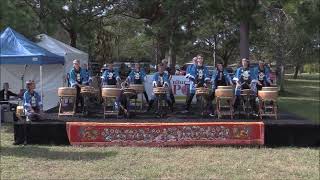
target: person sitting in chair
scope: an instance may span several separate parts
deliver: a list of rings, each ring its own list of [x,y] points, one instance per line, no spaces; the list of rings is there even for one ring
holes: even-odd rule
[[[158,66],[158,72],[156,72],[153,76],[153,88],[160,87],[170,88],[169,87],[169,76],[164,71],[164,66],[161,62]],[[173,110],[173,106],[171,100],[171,99],[168,93],[167,93],[165,97],[165,99],[171,110],[171,111]],[[157,97],[153,94],[149,103],[148,111],[150,111],[155,100],[157,100]]]
[[[14,93],[9,90],[9,82],[8,84],[7,82],[3,84],[3,88],[0,92],[0,101],[7,101],[9,100],[11,96],[16,97],[18,97],[18,95]]]
[[[241,60],[242,66],[237,69],[234,79],[235,82],[236,80],[236,86],[235,93],[236,97],[235,104],[235,108],[236,110],[238,103],[239,105],[241,92],[244,89],[250,89],[251,91],[251,95],[253,95],[255,96],[257,91],[256,90],[257,77],[253,68],[250,68],[249,60],[245,58],[244,58]],[[257,109],[255,101],[255,97],[250,98],[250,103],[252,108],[256,113],[257,111]]]
[[[257,90],[261,90],[263,86],[264,87],[267,87],[271,85],[270,75],[269,68],[265,66],[265,65],[264,61],[260,60],[259,63],[258,67],[256,67],[255,72],[255,73],[257,76],[258,81],[257,82]]]
[[[109,65],[108,63],[108,68],[104,71],[102,77],[101,76],[103,85],[117,85],[117,83],[121,80],[119,74],[119,72],[118,71],[113,69],[113,65],[111,62]]]
[[[192,100],[195,94],[196,90],[196,88],[203,87],[207,87],[207,83],[208,85],[210,82],[210,80],[207,67],[204,64],[203,56],[200,54],[198,55],[197,56],[197,65],[192,68],[189,69],[189,74],[188,72],[187,76],[190,81],[190,93],[187,97],[186,103],[186,107],[185,111],[182,112],[185,113],[189,112]]]
[[[43,106],[42,103],[41,96],[35,90],[35,82],[30,80],[26,82],[26,87],[27,91],[24,94],[23,98],[24,104],[24,111],[27,118],[27,121],[35,121],[40,120],[42,119],[40,114],[41,114]]]
[[[80,93],[81,89],[81,86],[89,82],[85,81],[87,80],[85,76],[86,76],[85,72],[83,70],[80,66],[80,61],[78,60],[74,60],[73,63],[73,67],[70,72],[70,83],[71,87],[75,87],[77,90],[76,100],[76,104],[77,108],[80,101],[81,106],[81,109],[83,109],[83,100]]]

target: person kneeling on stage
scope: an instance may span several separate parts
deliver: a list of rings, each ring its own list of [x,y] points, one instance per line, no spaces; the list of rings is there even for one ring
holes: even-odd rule
[[[208,87],[208,85],[206,85],[210,83],[210,80],[208,70],[206,66],[204,66],[204,62],[203,57],[202,55],[197,55],[197,65],[194,66],[189,69],[189,73],[185,76],[190,80],[190,93],[187,98],[186,103],[186,107],[185,111],[182,112],[185,113],[189,112],[192,100],[195,94],[196,90],[196,88],[203,87]]]
[[[79,101],[81,105],[81,109],[83,109],[83,100],[80,93],[81,89],[81,86],[89,82],[85,81],[87,80],[85,76],[86,76],[84,71],[83,70],[80,66],[80,64],[79,60],[74,60],[73,63],[73,67],[70,72],[70,83],[71,87],[75,87],[77,89],[76,102],[76,107],[78,107]]]
[[[250,103],[253,110],[254,110],[256,114],[258,111],[255,100],[255,97],[257,93],[256,87],[257,79],[255,72],[253,68],[250,68],[249,61],[248,59],[244,58],[241,60],[242,66],[237,69],[234,79],[236,82],[236,86],[235,93],[236,97],[235,104],[235,108],[233,109],[236,109],[240,102],[240,98],[241,92],[243,89],[251,89],[251,93]]]
[[[264,61],[260,60],[259,62],[259,66],[255,68],[255,73],[258,77],[257,86],[257,90],[261,90],[263,86],[264,87],[267,87],[271,85],[270,75],[269,68],[266,67]]]
[[[131,84],[144,84],[144,79],[146,75],[145,71],[144,70],[140,68],[140,64],[136,62],[134,70],[132,70],[127,78],[127,79],[130,85]],[[147,93],[145,92],[147,91],[142,92],[144,93],[145,98],[148,104],[148,102],[149,102]]]
[[[212,88],[212,94],[210,95],[209,106],[210,110],[213,112],[214,112],[212,108],[212,101],[214,100],[215,96],[215,90],[216,90],[218,86],[226,86],[233,85],[233,83],[231,77],[230,78],[229,74],[226,69],[224,69],[222,62],[218,62],[216,65],[216,69],[213,73],[211,80]],[[213,116],[213,113],[212,114],[211,112],[210,116]]]
[[[35,90],[35,85],[34,81],[30,81],[32,80],[26,82],[26,86],[27,90],[24,94],[23,98],[24,102],[24,111],[27,118],[26,120],[29,121],[37,121],[42,119],[41,115],[40,115],[42,112],[42,106],[43,108],[41,97]]]
[[[160,87],[164,87],[169,88],[169,76],[164,71],[164,66],[161,62],[158,66],[158,72],[156,72],[153,76],[153,88]],[[155,100],[157,100],[158,97],[153,94],[149,103],[148,111],[150,111]],[[173,106],[169,95],[168,92],[165,96],[166,101],[169,106],[170,109],[173,110]]]

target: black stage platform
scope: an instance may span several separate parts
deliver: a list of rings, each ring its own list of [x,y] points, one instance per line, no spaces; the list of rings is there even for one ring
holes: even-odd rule
[[[69,144],[66,129],[66,122],[74,121],[75,122],[98,122],[121,123],[146,123],[154,122],[158,123],[205,122],[255,122],[260,121],[264,122],[265,134],[265,146],[269,147],[288,146],[301,146],[320,147],[320,126],[313,121],[301,118],[291,113],[284,112],[280,112],[278,120],[266,117],[265,119],[261,120],[257,117],[254,116],[247,118],[243,115],[237,116],[234,120],[227,116],[221,119],[218,119],[214,117],[207,116],[203,117],[195,113],[199,112],[197,108],[193,108],[191,113],[183,114],[181,111],[183,110],[182,105],[176,107],[173,113],[169,113],[166,117],[162,118],[158,117],[153,111],[149,113],[144,112],[136,113],[131,119],[121,117],[111,116],[104,119],[102,114],[101,109],[97,109],[88,117],[84,117],[81,115],[58,117],[56,109],[49,111],[45,114],[45,119],[40,122],[30,122],[26,123],[20,120],[14,123],[14,137],[17,144],[25,143],[30,144],[44,144],[67,145]],[[26,137],[26,142],[24,141]]]

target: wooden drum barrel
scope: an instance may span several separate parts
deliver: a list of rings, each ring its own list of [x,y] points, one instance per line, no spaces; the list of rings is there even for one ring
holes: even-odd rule
[[[168,90],[167,88],[163,87],[155,87],[157,88],[153,88],[153,92],[155,95],[166,94]]]
[[[80,88],[82,89],[81,90],[80,93],[95,94],[96,92],[95,88],[90,86],[84,86]]]
[[[117,88],[102,88],[102,97],[119,97],[121,93],[121,89]]]
[[[217,89],[233,89],[233,86],[218,86]]]
[[[23,113],[24,109],[23,106],[17,106],[16,113],[17,116],[20,117],[24,115],[24,111]]]
[[[75,97],[77,93],[77,92],[76,88],[70,87],[60,87],[58,90],[58,96],[63,97],[69,96],[73,97],[73,96]]]
[[[209,95],[209,89],[207,88],[202,87],[200,88],[196,88],[196,95],[200,96],[205,95]]]
[[[278,87],[262,87],[262,91],[278,91]]]
[[[136,92],[134,89],[130,88],[125,88],[124,87],[123,92],[124,95],[133,96],[137,93]]]
[[[219,88],[215,90],[215,96],[218,97],[226,97],[230,98],[228,97],[232,98],[234,95],[234,90],[232,89],[219,89]]]
[[[130,84],[129,88],[130,86],[130,88],[135,90],[137,94],[138,93],[142,93],[146,90],[145,89],[143,84]]]
[[[244,96],[248,96],[252,94],[252,90],[250,89],[245,89],[241,90],[241,95]]]
[[[258,91],[258,97],[262,100],[271,100],[276,101],[278,96],[278,92],[276,91]]]

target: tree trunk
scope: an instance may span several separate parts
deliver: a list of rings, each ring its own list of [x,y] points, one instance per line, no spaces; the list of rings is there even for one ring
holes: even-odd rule
[[[176,62],[176,56],[174,44],[173,38],[174,34],[172,33],[170,36],[169,46],[168,57],[168,63],[171,68],[175,68]]]
[[[240,56],[241,60],[243,58],[249,58],[249,23],[245,20],[241,20],[240,25]]]
[[[75,31],[76,30],[71,29],[69,32],[70,43],[70,47],[71,46],[76,48],[77,34]]]

